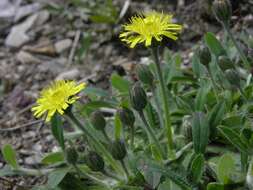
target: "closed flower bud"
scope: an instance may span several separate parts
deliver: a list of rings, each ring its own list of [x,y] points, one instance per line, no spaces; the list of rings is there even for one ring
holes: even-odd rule
[[[188,142],[192,141],[192,127],[191,123],[192,124],[190,119],[192,118],[190,116],[186,116],[184,117],[183,117],[182,121],[183,121],[182,125],[183,129],[183,133],[185,137]]]
[[[236,87],[240,87],[240,78],[238,74],[235,70],[231,69],[229,69],[225,71],[225,75],[231,85]]]
[[[135,83],[130,92],[130,101],[134,109],[138,111],[142,111],[146,106],[147,102],[147,97],[145,92],[143,88],[137,83]]]
[[[135,117],[133,111],[130,109],[123,107],[123,108],[118,110],[117,112],[119,116],[122,123],[127,126],[133,127],[135,121]]]
[[[74,147],[69,147],[65,150],[66,152],[65,151],[66,156],[66,160],[68,164],[76,164],[78,159],[78,154]]]
[[[201,47],[198,52],[200,63],[206,66],[208,66],[208,65],[211,61],[211,54],[208,48],[206,47]]]
[[[120,140],[117,140],[113,142],[111,146],[111,151],[112,155],[115,160],[123,160],[125,157],[127,153],[126,148],[124,142]]]
[[[142,64],[138,64],[136,68],[136,72],[139,80],[143,83],[147,85],[152,86],[154,82],[154,77],[148,66]]]
[[[231,4],[229,0],[215,0],[213,4],[213,11],[215,15],[217,20],[222,23],[227,25],[230,22],[232,14],[232,8]]]
[[[104,130],[105,126],[106,126],[106,122],[104,117],[102,113],[100,111],[96,111],[92,113],[90,117],[90,120],[92,124],[95,128],[95,129],[100,130]]]
[[[225,70],[233,68],[234,66],[231,60],[226,56],[220,56],[218,59],[218,64],[222,71],[226,71]]]
[[[90,151],[87,156],[86,159],[86,163],[89,168],[93,171],[102,171],[100,172],[104,171],[104,164],[105,166],[103,158],[97,153],[93,151]]]

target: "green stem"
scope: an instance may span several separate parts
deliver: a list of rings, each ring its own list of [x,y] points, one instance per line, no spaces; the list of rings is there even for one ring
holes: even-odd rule
[[[129,178],[129,173],[124,161],[125,160],[120,160],[120,162],[128,178]]]
[[[97,139],[97,138],[93,136],[93,134],[89,132],[71,112],[68,112],[67,114],[69,118],[84,134],[85,135],[89,137],[92,142],[98,150],[99,152],[103,154],[110,164],[114,169],[117,172],[121,174],[122,174],[122,169],[116,162],[111,155],[105,148]]]
[[[103,187],[110,188],[107,184],[108,183],[106,183],[99,179],[93,176],[83,172],[81,169],[79,169],[77,165],[73,165],[73,167],[79,175],[79,176],[83,176],[92,180],[98,184],[102,185]]]
[[[54,170],[52,169],[35,169],[23,168],[21,167],[17,169],[13,169],[13,171],[18,173],[22,175],[37,176],[47,175],[48,174]]]
[[[109,143],[111,143],[111,140],[107,134],[105,130],[102,130],[102,132],[105,138],[108,142]]]
[[[159,154],[159,157],[163,158],[164,154],[163,155],[163,151],[161,147],[160,143],[156,137],[152,129],[149,125],[144,115],[143,111],[140,111],[139,114],[143,122],[146,127],[147,131],[151,137],[153,142],[154,142],[154,143],[156,147],[159,152],[160,156]]]
[[[162,127],[164,126],[162,117],[162,113],[161,106],[160,107],[159,101],[156,95],[156,91],[155,87],[151,87],[151,89],[154,99],[157,109],[158,114],[159,116],[159,120]]]
[[[133,152],[134,149],[134,126],[130,126],[130,132],[131,130],[130,137],[130,145]]]
[[[110,173],[105,170],[102,172],[103,174],[118,181],[121,181],[121,179],[114,175]]]
[[[172,130],[170,114],[169,109],[169,103],[167,93],[167,88],[165,84],[161,67],[158,55],[158,48],[152,48],[152,53],[156,67],[157,72],[160,85],[161,89],[163,102],[164,108],[165,125],[166,129],[166,133],[168,144],[168,149],[169,155],[171,158],[175,158],[175,153],[173,149],[174,149],[173,143]]]
[[[218,97],[217,86],[215,82],[214,78],[209,68],[207,68],[208,73],[210,77],[213,87],[216,100],[218,103]]]
[[[237,50],[238,51],[241,58],[246,68],[249,69],[251,68],[250,64],[247,59],[247,58],[242,50],[242,48],[240,48],[229,27],[228,24],[224,24],[223,26],[228,35],[232,41]]]

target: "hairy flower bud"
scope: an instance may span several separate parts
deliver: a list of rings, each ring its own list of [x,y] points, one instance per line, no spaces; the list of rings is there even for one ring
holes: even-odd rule
[[[139,64],[136,67],[136,72],[139,80],[143,83],[147,85],[152,86],[154,82],[154,77],[152,73],[147,65]]]
[[[100,130],[104,130],[105,126],[106,126],[106,122],[104,117],[102,113],[100,111],[96,111],[92,113],[90,117],[90,120],[92,124],[95,128],[95,129]]]
[[[220,56],[218,59],[218,64],[222,71],[226,71],[225,70],[233,68],[234,66],[231,60],[226,56]]]
[[[86,163],[89,168],[93,171],[101,171],[101,173],[104,169],[104,164],[105,166],[103,158],[97,153],[93,151],[90,151],[87,156],[86,159]]]
[[[231,85],[236,87],[240,87],[240,78],[238,74],[235,70],[231,69],[229,69],[225,71],[225,75]]]
[[[191,119],[190,121],[191,117],[189,116],[185,116],[184,118],[183,116],[182,123],[183,121],[182,125],[183,129],[183,133],[185,137],[188,142],[192,141],[192,130]]]
[[[68,147],[65,151],[66,156],[66,160],[68,164],[76,164],[78,159],[78,154],[74,147]]]
[[[232,8],[231,4],[229,0],[215,0],[213,4],[213,11],[215,15],[217,20],[222,23],[227,25],[230,22],[232,14]]]
[[[211,54],[208,48],[206,47],[201,47],[198,52],[200,63],[206,66],[208,66],[211,61]]]
[[[111,147],[111,151],[112,155],[115,160],[123,160],[125,157],[127,153],[125,145],[123,141],[119,140],[115,140],[112,144]]]
[[[130,92],[130,101],[134,109],[138,111],[142,111],[146,106],[147,102],[147,98],[146,94],[144,90],[140,85],[139,83],[135,83]]]
[[[132,127],[133,126],[135,121],[135,117],[133,111],[131,109],[124,107],[122,109],[118,109],[117,112],[119,115],[121,121],[124,125]]]

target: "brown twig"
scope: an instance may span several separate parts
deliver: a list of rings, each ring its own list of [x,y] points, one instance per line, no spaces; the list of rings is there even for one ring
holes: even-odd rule
[[[27,111],[28,111],[36,104],[31,104],[29,105],[16,113],[14,117],[16,117],[26,112]],[[11,119],[10,118],[8,115],[7,117],[1,120],[0,119],[0,124],[2,124]]]
[[[31,121],[22,125],[15,127],[12,128],[0,129],[0,132],[9,132],[21,129],[22,128],[34,125],[45,121],[43,120],[34,120],[36,121]]]
[[[73,44],[68,58],[68,65],[69,67],[72,63],[75,53],[81,34],[81,31],[79,30],[77,30],[75,34],[75,36]]]
[[[15,182],[14,182],[11,180],[5,177],[0,177],[0,180],[5,181],[11,185],[14,185],[19,187],[23,189],[25,188],[25,189],[29,188],[29,189],[33,187],[34,186],[26,185],[21,185]]]

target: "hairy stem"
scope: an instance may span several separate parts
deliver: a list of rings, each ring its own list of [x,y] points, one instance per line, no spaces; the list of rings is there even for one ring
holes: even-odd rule
[[[174,146],[173,143],[172,130],[170,114],[169,109],[169,105],[167,89],[165,82],[164,83],[163,73],[162,73],[160,61],[158,55],[158,48],[156,47],[151,49],[152,51],[152,53],[156,67],[157,72],[161,90],[162,94],[163,103],[164,109],[164,115],[166,131],[166,135],[168,143],[168,149],[169,155],[171,158],[175,158]]]
[[[102,144],[98,141],[96,137],[92,136],[94,135],[88,131],[80,122],[71,112],[67,113],[67,114],[69,118],[84,134],[85,135],[89,138],[98,150],[99,152],[103,154],[114,170],[119,173],[122,174],[122,169],[116,162],[111,155]]]
[[[238,44],[228,25],[226,24],[223,25],[223,26],[229,37],[232,41],[238,52],[242,61],[243,61],[244,66],[248,69],[252,68],[251,67],[249,62],[247,58],[242,50],[242,49]]]
[[[139,114],[143,122],[146,127],[147,131],[152,139],[152,140],[154,143],[159,153],[159,157],[163,158],[164,154],[163,155],[163,150],[162,150],[160,142],[159,142],[154,133],[152,129],[149,125],[144,115],[143,111],[140,111]]]

